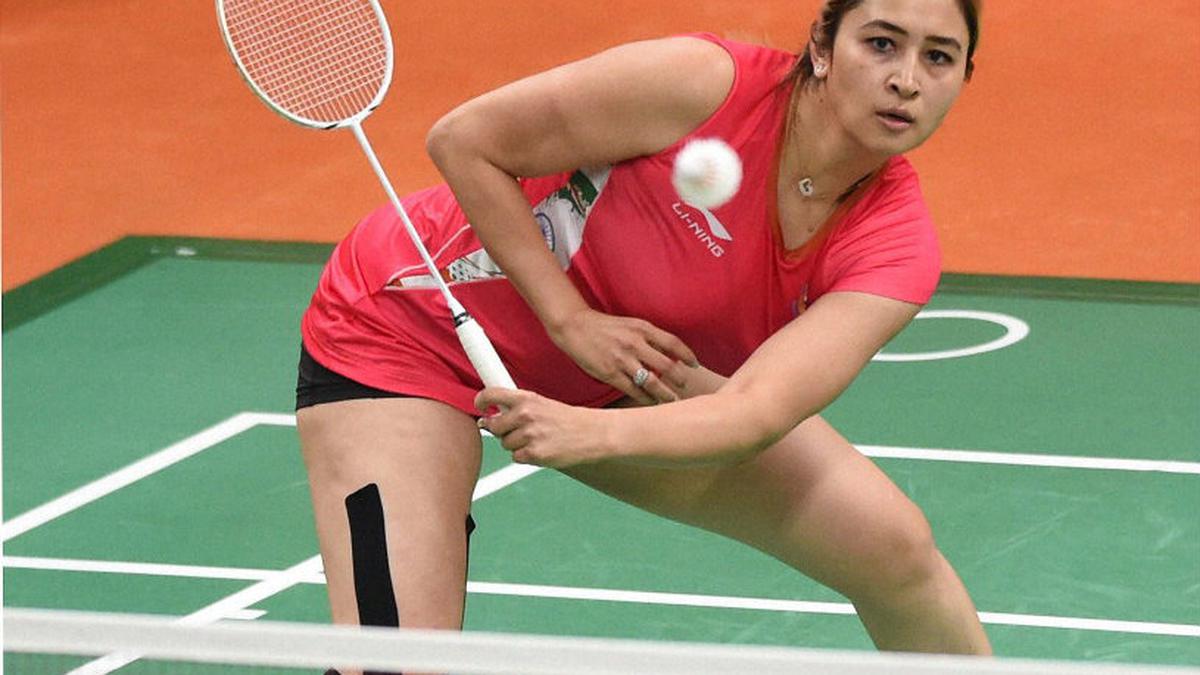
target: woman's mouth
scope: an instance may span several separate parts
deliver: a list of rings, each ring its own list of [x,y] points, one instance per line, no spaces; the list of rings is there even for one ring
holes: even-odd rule
[[[911,113],[901,109],[890,109],[877,112],[877,118],[881,120],[885,127],[897,131],[903,131],[912,127],[915,121]]]

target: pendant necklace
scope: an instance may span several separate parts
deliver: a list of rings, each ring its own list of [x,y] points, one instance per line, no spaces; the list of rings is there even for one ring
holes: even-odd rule
[[[816,187],[812,177],[804,177],[798,181],[797,186],[799,193],[805,198],[812,198],[816,192]],[[863,176],[856,181],[844,192],[834,201],[840,203],[848,197],[868,179],[871,177],[873,172]]]

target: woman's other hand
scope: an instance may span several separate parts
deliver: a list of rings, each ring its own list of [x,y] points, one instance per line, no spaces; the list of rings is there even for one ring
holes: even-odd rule
[[[555,343],[592,377],[613,387],[643,405],[674,401],[682,397],[683,378],[677,376],[679,365],[699,366],[694,352],[677,337],[643,320],[606,314],[592,309],[575,312],[570,319],[549,332]]]

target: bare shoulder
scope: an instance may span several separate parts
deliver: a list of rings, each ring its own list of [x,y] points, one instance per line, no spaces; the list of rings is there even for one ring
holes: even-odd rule
[[[720,45],[696,37],[670,37],[629,43],[611,48],[593,56],[563,67],[558,74],[558,109],[567,129],[581,130],[581,124],[588,127],[586,131],[575,134],[577,147],[615,151],[610,160],[654,153],[668,146],[697,127],[721,106],[733,86],[734,66],[732,56]]]
[[[666,94],[668,98],[665,102],[691,109],[692,114],[687,116],[706,118],[724,101],[733,85],[735,70],[733,58],[725,48],[711,41],[692,36],[678,36],[628,43],[609,49],[589,59],[602,66],[632,77],[631,84],[653,90],[659,96]]]
[[[449,138],[514,175],[544,175],[581,166],[606,164],[658,152],[696,128],[719,108],[733,87],[734,63],[728,52],[719,45],[696,37],[672,37],[624,44],[522,79],[467,102],[442,119],[430,133],[430,153],[444,152]]]

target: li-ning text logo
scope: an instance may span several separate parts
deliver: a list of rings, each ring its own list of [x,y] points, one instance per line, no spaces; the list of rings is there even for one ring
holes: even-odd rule
[[[713,256],[719,258],[725,254],[727,250],[716,240],[733,241],[732,237],[725,227],[711,212],[706,209],[695,207],[685,208],[684,204],[677,202],[672,205],[673,210],[698,241],[702,242]],[[704,216],[705,224],[700,223],[693,213],[697,211]]]

